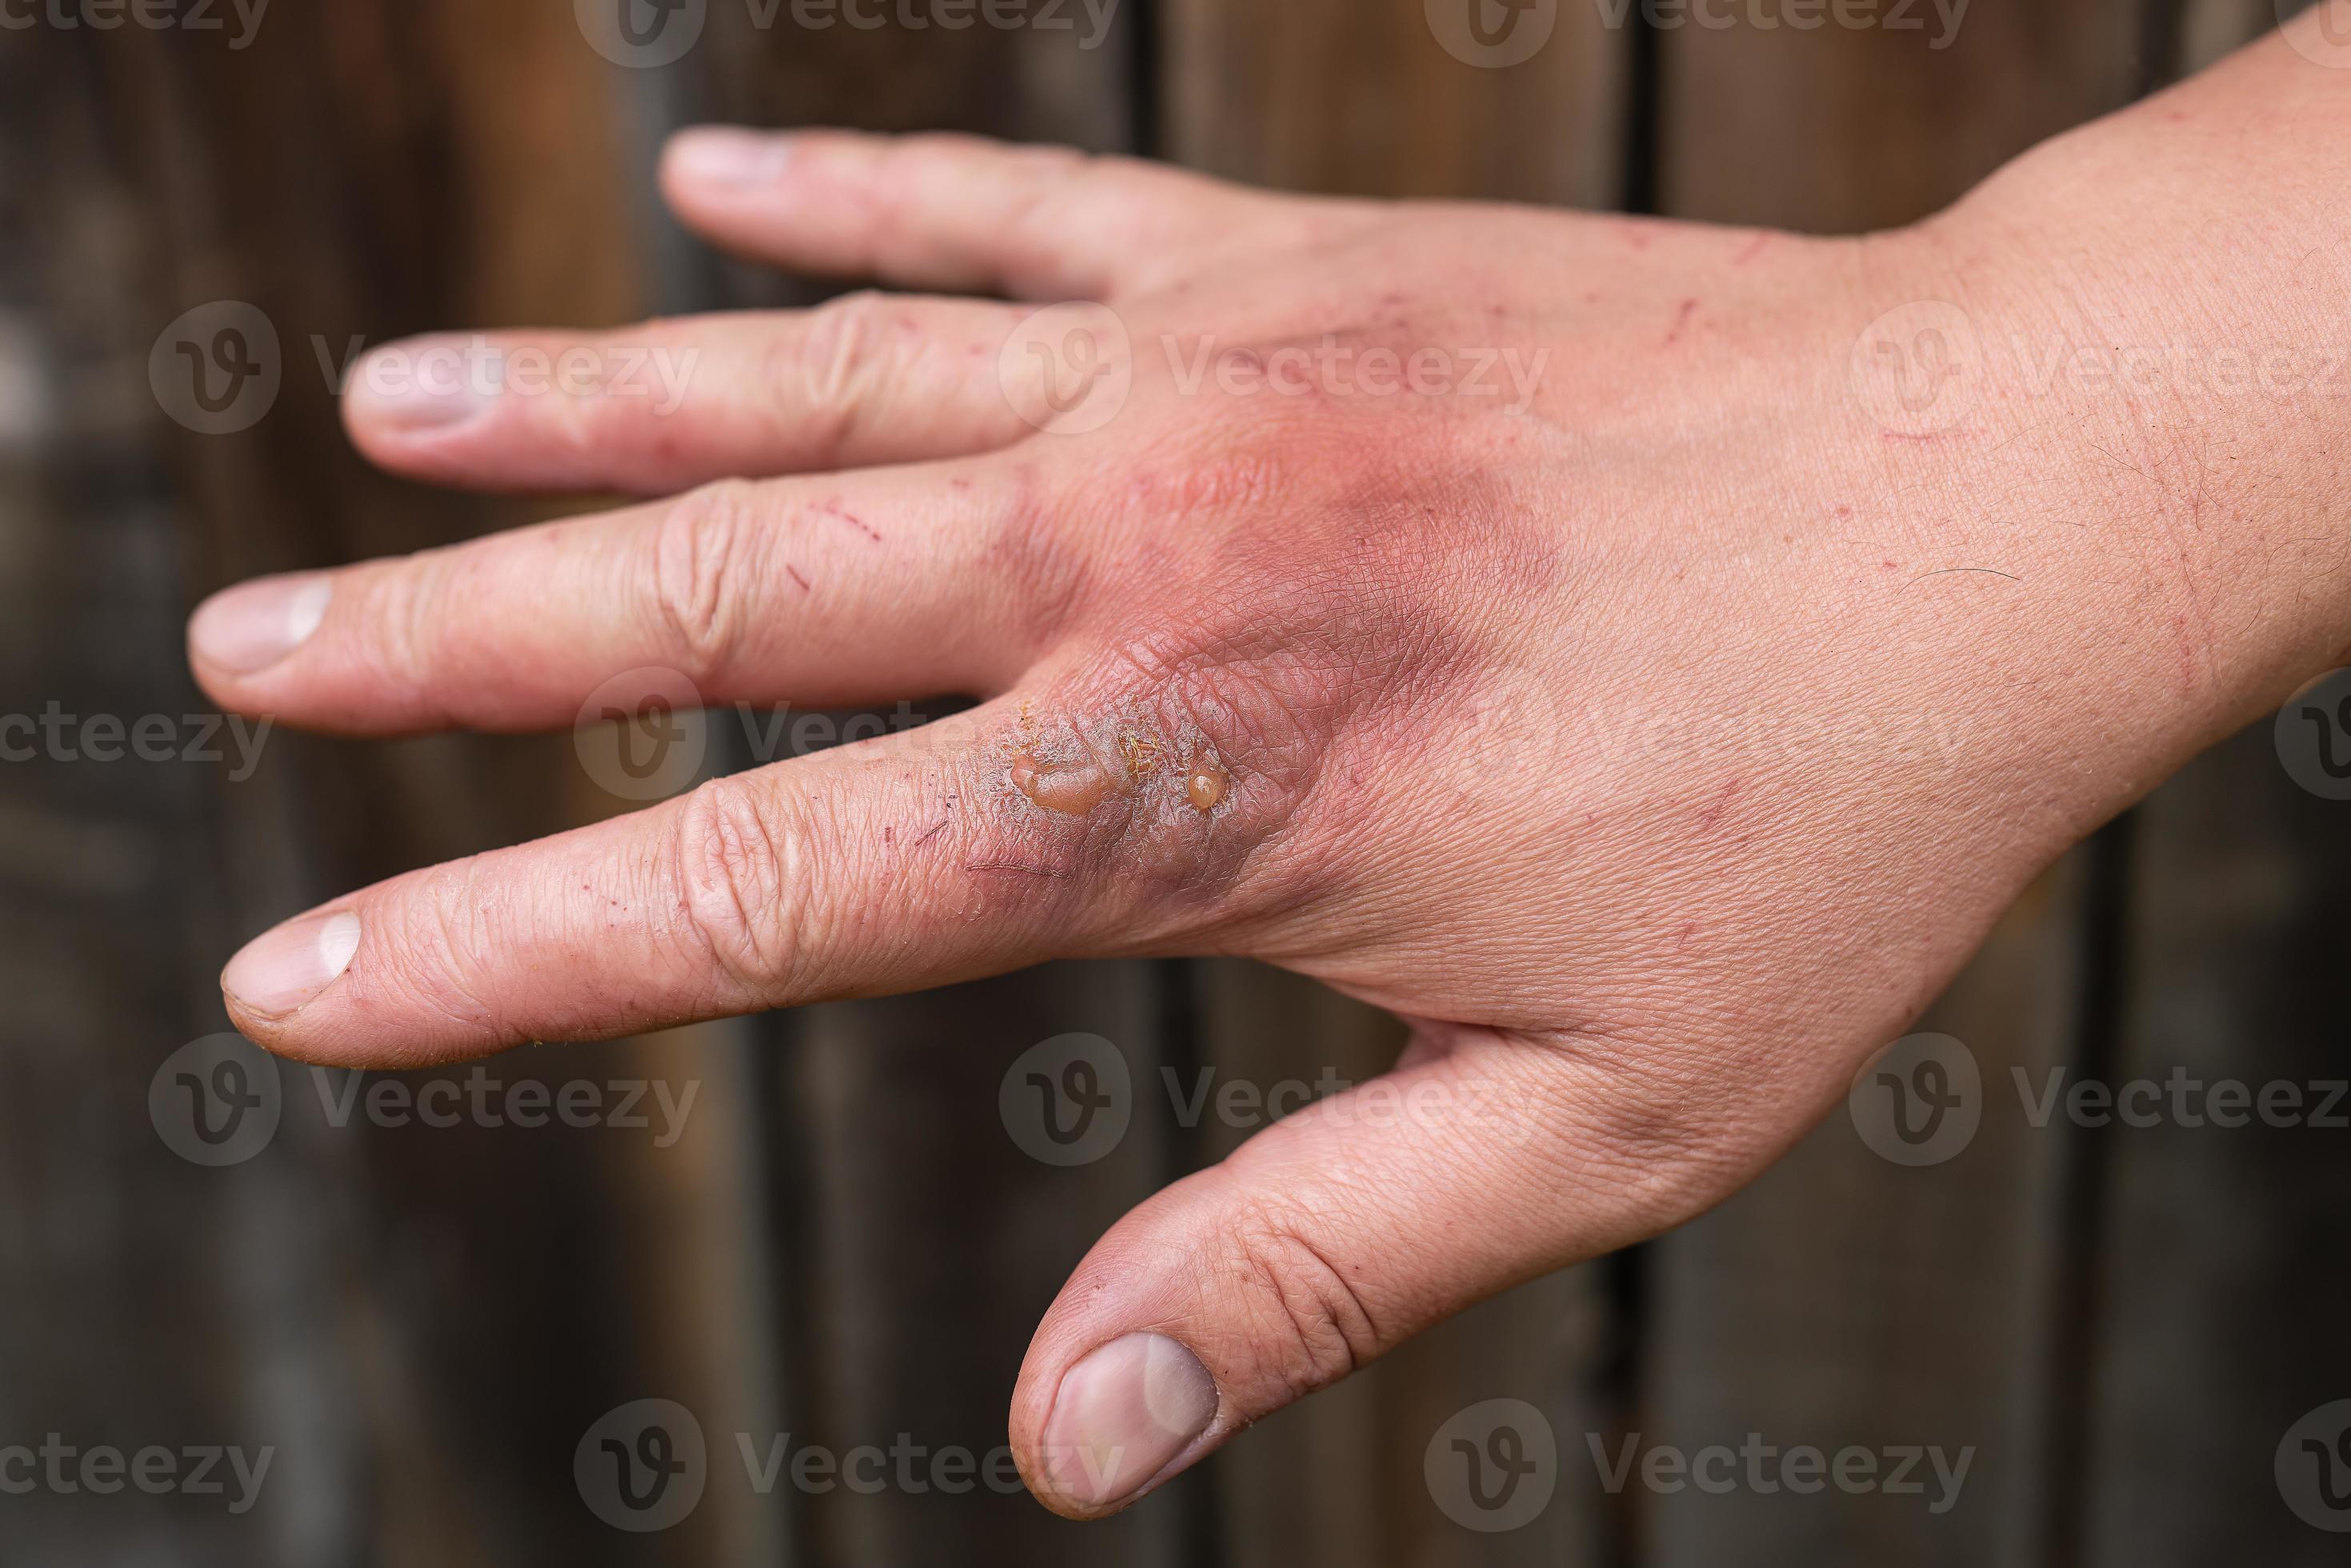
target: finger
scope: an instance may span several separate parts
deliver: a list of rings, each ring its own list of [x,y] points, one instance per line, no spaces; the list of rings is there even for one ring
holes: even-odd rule
[[[1029,432],[998,386],[998,357],[1020,316],[1016,308],[988,302],[851,294],[811,311],[687,319],[599,335],[518,333],[421,339],[380,349],[352,368],[344,402],[345,423],[360,449],[384,468],[439,483],[496,490],[672,492],[716,478],[761,476],[977,455],[1005,445]]]
[[[1196,175],[1133,160],[1089,156],[1068,149],[1007,145],[953,134],[892,137],[829,131],[777,133],[706,127],[679,133],[665,149],[661,178],[669,202],[688,225],[737,251],[788,267],[829,275],[880,277],[908,286],[1054,299],[1106,298],[1139,285],[1206,235],[1222,235],[1263,210],[1263,197]]]
[[[479,1055],[528,1040],[600,1038],[751,1010],[936,986],[1062,956],[1085,956],[1170,940],[1177,921],[1216,921],[1237,897],[1288,793],[1252,728],[1228,733],[1231,789],[1210,811],[1189,800],[1181,766],[1140,770],[1113,753],[1086,781],[1082,750],[1035,719],[1041,700],[1008,697],[920,729],[729,778],[636,815],[388,881],[262,935],[228,964],[222,985],[235,1024],[262,1045],[306,1060],[353,1065],[413,1065]],[[1177,758],[1206,744],[1187,716],[1214,707],[1188,693],[1159,704],[1121,700],[1097,744]]]
[[[1446,1049],[1416,1053],[1386,1077],[1317,1102],[1258,1134],[1226,1161],[1167,1188],[1126,1217],[1088,1254],[1048,1312],[1027,1355],[1012,1401],[1012,1445],[1034,1492],[1055,1511],[1083,1519],[1115,1511],[1206,1456],[1240,1428],[1350,1374],[1425,1327],[1509,1286],[1677,1224],[1717,1196],[1714,1164],[1691,1159],[1638,1108],[1643,1094],[1573,1047],[1541,1044],[1466,1030]]]
[[[206,601],[190,622],[190,660],[204,688],[225,707],[343,734],[404,734],[457,727],[515,732],[572,725],[597,687],[622,673],[651,667],[677,674],[706,703],[784,700],[811,706],[1005,688],[1051,635],[1061,566],[1037,503],[1033,472],[959,465],[868,471],[836,479],[720,483],[667,501],[519,530],[416,556],[241,584]]]

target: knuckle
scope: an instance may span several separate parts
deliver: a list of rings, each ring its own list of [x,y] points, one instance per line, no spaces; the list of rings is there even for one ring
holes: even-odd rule
[[[896,310],[887,297],[874,290],[860,290],[835,297],[810,313],[799,339],[780,338],[771,351],[778,357],[766,377],[811,451],[811,460],[817,466],[834,467],[854,442],[870,413],[876,383],[889,361],[898,330]]]
[[[994,833],[990,862],[1034,872],[1029,897],[1063,895],[1138,950],[1217,928],[1229,936],[1240,922],[1289,900],[1301,868],[1290,837],[1322,762],[1330,718],[1314,695],[1249,665],[1176,657],[1140,644],[1103,660],[1050,693],[1051,714],[1032,698],[998,745],[980,799]]]
[[[363,917],[370,934],[367,985],[398,1011],[444,1019],[498,1044],[510,1038],[494,1005],[495,983],[484,956],[500,949],[487,913],[498,905],[475,882],[473,862],[460,862],[420,873],[401,900],[367,911]]]
[[[1283,1385],[1291,1397],[1300,1397],[1336,1382],[1374,1359],[1385,1345],[1367,1297],[1334,1260],[1331,1247],[1316,1239],[1317,1218],[1280,1200],[1259,1200],[1246,1207],[1223,1239],[1225,1252],[1218,1272],[1241,1294],[1253,1343],[1266,1360],[1259,1374]]]
[[[417,556],[393,569],[369,573],[360,625],[365,629],[356,642],[371,671],[408,705],[429,702],[435,689],[435,653],[444,644],[435,627],[448,611],[447,554],[436,551]]]
[[[756,486],[744,480],[726,480],[689,492],[668,506],[654,533],[653,601],[663,632],[678,668],[697,688],[721,683],[739,637],[740,574],[749,567],[758,531]]]
[[[777,818],[777,798],[737,779],[722,778],[702,785],[685,799],[678,821],[675,857],[679,905],[686,927],[721,972],[747,997],[762,1000],[789,995],[793,988],[794,966],[804,947],[792,935],[789,891],[795,874],[797,838]]]

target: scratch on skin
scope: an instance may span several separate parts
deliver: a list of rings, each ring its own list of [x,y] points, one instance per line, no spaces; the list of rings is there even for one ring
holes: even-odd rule
[[[862,520],[840,505],[837,500],[829,500],[819,505],[816,509],[820,513],[845,522],[867,537],[872,543],[882,543],[882,536]]]
[[[1922,573],[1912,579],[1907,586],[1934,577],[1957,574],[1980,574],[1995,576],[2013,582],[2022,580],[2015,575],[1994,569],[1976,567],[1962,567],[1949,569],[1940,569]]]
[[[1041,867],[1014,862],[977,862],[967,864],[966,870],[976,873],[998,872],[1031,876],[1048,880],[1070,880],[1070,873]]]
[[[788,564],[785,569],[787,573],[803,592],[812,591],[810,583],[796,568]]]
[[[2194,493],[2184,497],[2156,473],[2131,462],[2096,442],[2086,444],[2113,465],[2141,478],[2170,503],[2158,515],[2164,535],[2159,548],[2168,556],[2202,640],[2200,648],[2185,615],[2173,615],[2171,622],[2178,647],[2181,694],[2187,696],[2196,690],[2199,663],[2209,679],[2218,674],[2214,653],[2216,632],[2210,610],[2205,601],[2182,535],[2179,509],[2184,501],[2187,510],[2186,526],[2201,534],[2211,476],[2210,437],[2194,457],[2198,469],[2198,483]],[[2138,552],[2144,565],[2147,552]]]
[[[1719,822],[1733,799],[1738,795],[1742,787],[1742,781],[1734,779],[1728,783],[1719,798],[1699,818],[1698,827],[1700,831],[1710,831]]]
[[[1698,308],[1700,301],[1695,298],[1683,300],[1679,308],[1675,324],[1665,340],[1665,347],[1673,347],[1680,341]]]
[[[1732,263],[1734,267],[1743,267],[1752,262],[1772,245],[1775,236],[1768,232],[1758,235],[1735,256]]]

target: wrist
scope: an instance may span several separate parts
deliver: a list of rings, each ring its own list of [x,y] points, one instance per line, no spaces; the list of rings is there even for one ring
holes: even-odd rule
[[[1971,384],[1956,389],[1968,412],[1950,434],[1949,475],[1966,506],[2003,507],[2013,526],[2042,536],[2029,554],[2095,637],[2119,687],[2160,714],[2148,762],[2168,769],[2271,709],[2310,677],[2342,663],[2351,641],[2351,510],[2344,505],[2342,440],[2351,430],[2351,288],[2279,260],[2289,243],[2174,206],[2153,226],[2061,198],[2075,169],[2109,156],[2088,142],[2051,149],[2052,164],[2005,190],[1993,188],[1904,237],[1963,310]]]

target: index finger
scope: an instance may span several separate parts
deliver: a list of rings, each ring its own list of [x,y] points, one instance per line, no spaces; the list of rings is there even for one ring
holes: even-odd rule
[[[755,1010],[949,984],[1060,956],[1144,950],[1193,919],[1214,919],[1289,795],[1277,770],[1228,742],[1217,767],[1228,784],[1205,807],[1187,762],[1218,745],[1176,708],[1130,708],[1092,739],[1040,729],[1008,698],[920,729],[722,779],[636,815],[393,879],[289,922],[255,940],[226,967],[222,984],[234,1021],[257,1043],[298,1059],[344,1065],[417,1066],[490,1053],[528,1040],[597,1039]],[[1157,761],[1138,771],[1121,756],[1120,739],[1137,739]]]

